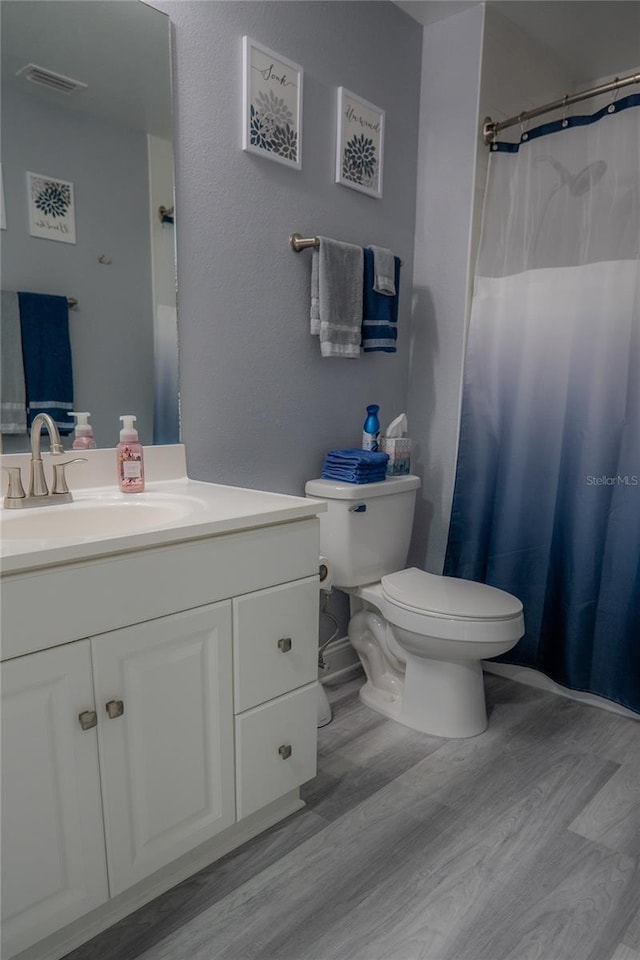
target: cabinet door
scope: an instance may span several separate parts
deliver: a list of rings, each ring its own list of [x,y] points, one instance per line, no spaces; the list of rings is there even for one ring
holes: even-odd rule
[[[95,728],[82,729],[78,715],[94,708],[88,640],[3,662],[2,666],[2,957],[9,957],[107,900],[108,894]]]
[[[91,638],[98,719],[98,735],[101,766],[109,880],[113,896],[234,823],[234,778],[230,602],[224,602],[133,626]]]

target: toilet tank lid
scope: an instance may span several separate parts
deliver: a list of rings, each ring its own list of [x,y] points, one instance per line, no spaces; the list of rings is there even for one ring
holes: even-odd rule
[[[379,482],[359,484],[322,479],[316,479],[308,481],[305,486],[305,492],[308,496],[325,499],[360,500],[391,494],[397,494],[411,491],[420,487],[420,478],[414,475],[403,475],[399,477],[389,478]]]
[[[410,568],[381,577],[383,596],[406,609],[432,613],[436,615],[455,619],[490,620],[512,619],[522,613],[522,604],[518,598],[500,589],[479,582],[431,574],[416,568]]]

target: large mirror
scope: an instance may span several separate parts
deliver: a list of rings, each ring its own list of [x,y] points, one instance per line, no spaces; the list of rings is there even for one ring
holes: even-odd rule
[[[89,411],[98,447],[117,445],[120,414],[135,414],[142,443],[173,443],[179,440],[174,198],[171,96],[170,25],[167,16],[138,0],[3,0],[0,10],[2,25],[2,166],[4,201],[1,257],[3,298],[19,290],[68,297],[74,410]],[[64,214],[34,206],[43,184],[72,184],[72,207],[67,186]],[[4,452],[28,450],[28,436],[2,433]],[[63,441],[70,448],[72,436]]]

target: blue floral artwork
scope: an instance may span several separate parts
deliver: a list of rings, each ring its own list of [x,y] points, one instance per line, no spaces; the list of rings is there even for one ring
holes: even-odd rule
[[[243,148],[297,168],[301,168],[300,147],[300,137],[302,90],[302,68],[292,63],[246,37],[244,41],[245,59],[245,120],[243,136]]]
[[[28,172],[29,222],[31,235],[37,237],[69,243],[75,243],[75,214],[73,184],[69,182]]]
[[[382,160],[384,137],[384,126],[385,112],[341,87],[338,90],[338,119],[336,169],[336,182],[377,198],[382,197]]]
[[[55,218],[65,216],[71,204],[71,195],[69,187],[67,185],[53,181],[44,181],[38,187],[34,201],[37,208],[43,212]]]
[[[363,135],[355,134],[347,143],[344,148],[342,170],[344,179],[371,188],[375,188],[375,181],[378,166],[375,145],[372,139]]]

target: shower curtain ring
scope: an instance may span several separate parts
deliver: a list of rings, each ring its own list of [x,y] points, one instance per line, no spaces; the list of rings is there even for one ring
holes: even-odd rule
[[[608,113],[614,113],[616,108],[615,106],[615,102],[618,96],[619,92],[619,88],[617,86],[611,93],[610,102],[607,108]],[[617,82],[619,78],[617,76],[614,82]]]
[[[565,128],[569,126],[569,120],[567,119],[568,105],[568,94],[565,94],[564,98],[564,102],[562,116],[562,127]]]
[[[520,123],[521,141],[527,141],[529,136],[528,131],[528,120],[522,120]]]

